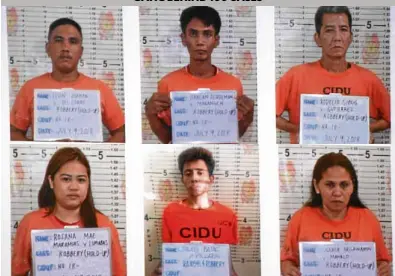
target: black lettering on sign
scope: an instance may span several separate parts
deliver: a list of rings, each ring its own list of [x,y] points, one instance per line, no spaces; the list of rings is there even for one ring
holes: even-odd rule
[[[323,232],[322,234],[322,238],[327,240],[334,239],[350,239],[352,235],[350,231],[348,232]]]
[[[221,228],[214,227],[210,228],[206,227],[184,227],[180,229],[180,236],[184,238],[205,238],[212,237],[216,239],[220,238],[221,236]]]

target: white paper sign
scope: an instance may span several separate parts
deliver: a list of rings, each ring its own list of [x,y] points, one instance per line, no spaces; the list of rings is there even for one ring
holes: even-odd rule
[[[33,268],[32,266],[33,275],[38,276],[90,276],[94,275],[99,276],[112,276],[111,269],[111,237],[109,228],[83,228],[73,229],[42,230],[32,230],[31,235]]]
[[[100,98],[99,90],[83,90],[63,89],[59,90],[41,89],[34,90],[34,140],[39,141],[51,141],[63,139],[79,140],[95,142],[103,142],[102,122]]]
[[[302,276],[350,276],[354,275],[363,276],[376,276],[376,259],[375,242],[300,242],[299,245],[300,265]]]
[[[369,124],[369,97],[331,95],[319,95],[301,94],[300,125],[300,144],[369,144],[370,137]]]
[[[236,91],[189,91],[171,92],[172,108],[171,106],[172,128],[172,143],[238,143],[239,138],[238,129],[238,122],[236,100]]]
[[[230,247],[226,244],[216,244],[194,243],[163,243],[162,248],[162,268],[163,272],[162,275],[167,276],[219,276],[217,275],[225,276],[229,276],[231,271],[230,254]]]

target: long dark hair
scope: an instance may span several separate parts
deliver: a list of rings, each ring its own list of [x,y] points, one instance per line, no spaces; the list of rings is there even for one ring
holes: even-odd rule
[[[360,199],[358,195],[358,180],[356,172],[354,167],[350,160],[346,156],[341,153],[336,153],[332,152],[324,155],[319,158],[316,162],[314,167],[311,185],[310,198],[305,204],[305,206],[316,207],[322,207],[322,199],[321,195],[316,193],[314,186],[314,179],[318,185],[321,179],[324,172],[328,169],[335,166],[339,166],[345,169],[349,174],[351,178],[353,186],[353,193],[351,194],[348,206],[351,206],[361,208],[367,208]]]
[[[96,212],[98,212],[95,207],[92,195],[91,184],[91,171],[89,163],[86,157],[82,151],[78,148],[72,147],[65,147],[56,151],[51,158],[47,166],[46,171],[43,182],[38,195],[38,203],[40,208],[48,208],[48,215],[52,213],[54,210],[56,202],[55,194],[54,193],[50,186],[49,180],[49,176],[54,180],[55,175],[59,170],[62,166],[68,162],[76,160],[86,167],[89,179],[87,196],[85,200],[81,203],[80,214],[84,227],[91,228],[98,227],[96,216]]]

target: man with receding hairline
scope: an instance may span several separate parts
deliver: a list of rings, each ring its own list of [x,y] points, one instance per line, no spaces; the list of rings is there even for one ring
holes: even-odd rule
[[[370,108],[369,106],[370,117],[376,120],[370,123],[370,133],[382,131],[390,127],[390,95],[380,79],[371,71],[346,60],[347,51],[352,41],[352,19],[351,14],[348,8],[344,6],[324,6],[319,7],[315,15],[315,23],[316,31],[314,35],[314,39],[318,47],[322,48],[322,55],[320,60],[313,62],[307,63],[293,67],[278,80],[276,87],[276,122],[277,128],[290,133],[291,143],[298,143],[299,128],[300,120],[300,94],[310,94],[327,95],[331,93],[340,93],[345,96],[365,96],[369,97]],[[289,121],[282,117],[283,111],[288,111],[289,115]]]
[[[10,129],[12,141],[24,141],[31,140],[26,137],[27,130],[34,125],[34,89],[54,89],[71,88],[77,90],[98,90],[100,93],[100,100],[102,116],[102,121],[109,131],[111,135],[107,142],[118,143],[123,143],[125,140],[125,120],[123,112],[112,90],[106,85],[102,81],[91,78],[78,71],[78,64],[83,52],[82,40],[83,40],[81,27],[77,22],[69,18],[60,18],[51,23],[48,34],[48,41],[46,44],[46,52],[51,59],[52,63],[52,72],[43,74],[28,81],[24,84],[18,93],[10,115]]]
[[[243,93],[243,88],[239,79],[223,71],[219,68],[212,64],[211,57],[213,51],[219,44],[220,39],[219,34],[221,26],[221,20],[219,14],[214,8],[206,6],[193,6],[184,10],[181,15],[180,20],[182,33],[181,34],[182,44],[187,47],[190,57],[190,61],[188,65],[165,76],[158,82],[158,91],[154,93],[145,106],[145,113],[150,124],[152,130],[162,143],[171,143],[171,133],[170,92],[175,91],[188,91],[197,90],[200,88],[208,88],[211,90],[237,90],[237,101],[239,134],[240,138],[246,131],[253,120],[254,108],[254,102]]]

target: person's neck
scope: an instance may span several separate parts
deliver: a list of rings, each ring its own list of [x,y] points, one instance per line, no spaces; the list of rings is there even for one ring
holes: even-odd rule
[[[322,57],[320,60],[320,62],[321,66],[329,72],[338,73],[345,72],[348,68],[349,67],[348,63],[345,58],[346,57],[338,58],[334,58],[326,56],[322,56]]]
[[[209,60],[203,61],[190,60],[190,64],[188,66],[188,70],[190,74],[196,77],[201,78],[209,78],[214,76],[216,72],[216,68],[211,64],[211,59],[207,59]]]
[[[79,76],[79,74],[78,70],[75,70],[69,73],[64,73],[57,70],[53,69],[51,76],[54,80],[61,82],[73,82],[77,80]]]
[[[323,206],[322,208],[322,212],[325,216],[331,220],[338,220],[336,221],[342,220],[346,217],[348,208],[345,208],[340,211],[333,211],[328,209],[327,207]]]
[[[54,209],[54,210],[53,214],[60,220],[66,223],[70,223],[69,224],[75,223],[79,221],[81,217],[80,216],[80,208],[75,209],[73,210],[69,210],[62,207],[57,204]]]
[[[187,206],[193,209],[205,209],[209,208],[212,204],[207,193],[204,194],[199,196],[193,197],[195,196],[188,196],[187,200],[186,201]]]

